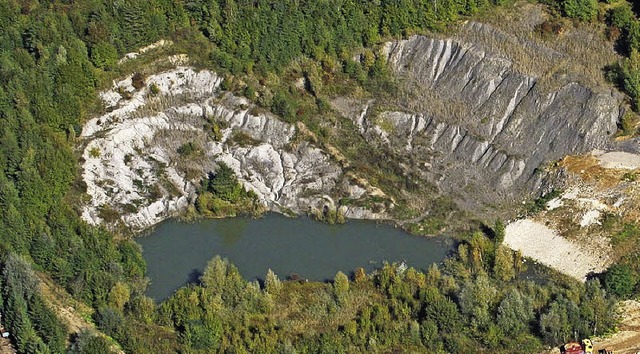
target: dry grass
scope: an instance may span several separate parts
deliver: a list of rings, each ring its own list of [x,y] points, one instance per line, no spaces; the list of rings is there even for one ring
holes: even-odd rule
[[[479,44],[491,53],[508,58],[513,61],[515,69],[527,75],[544,78],[559,82],[549,84],[555,88],[558,84],[574,81],[590,87],[610,88],[610,84],[604,79],[603,68],[621,58],[614,52],[614,42],[607,38],[605,25],[600,23],[576,23],[566,19],[551,19],[562,28],[558,33],[540,34],[539,25],[552,18],[542,6],[519,1],[511,7],[499,8],[495,11],[484,15],[481,21],[499,30],[500,34],[490,28],[477,29],[477,25],[467,24],[462,26],[456,38],[462,41]]]
[[[37,274],[40,281],[40,292],[45,301],[54,311],[59,319],[63,321],[68,326],[69,334],[75,334],[85,330],[89,331],[105,338],[112,343],[112,350],[116,353],[124,353],[111,338],[99,331],[91,320],[94,310],[86,305],[72,298],[71,295],[58,285],[46,274],[40,272]]]
[[[624,172],[620,170],[608,169],[601,167],[597,158],[590,155],[581,155],[577,156],[567,156],[559,162],[559,166],[578,176],[583,180],[587,182],[596,184],[600,188],[612,188],[619,184],[622,179]]]
[[[562,236],[575,241],[591,249],[608,249],[607,254],[610,260],[614,262],[627,254],[638,251],[637,240],[632,237],[625,239],[618,239],[626,224],[637,224],[640,219],[640,182],[625,179],[625,175],[629,170],[607,169],[602,167],[597,157],[590,155],[581,156],[567,156],[557,164],[556,168],[563,169],[567,172],[569,183],[574,197],[562,199],[563,205],[555,209],[542,212],[536,216],[536,220],[544,221],[548,225],[558,231]],[[594,209],[592,201],[606,205],[599,218],[600,225],[595,224],[585,227],[580,227],[580,221],[587,212]],[[603,243],[611,243],[611,247]]]

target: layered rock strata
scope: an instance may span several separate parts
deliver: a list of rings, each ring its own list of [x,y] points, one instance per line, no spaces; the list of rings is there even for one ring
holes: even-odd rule
[[[85,125],[82,135],[85,145],[83,153],[83,175],[90,201],[84,206],[82,217],[91,224],[121,222],[134,229],[143,229],[181,211],[194,201],[196,190],[201,180],[222,161],[232,168],[246,189],[254,191],[261,203],[271,210],[285,212],[303,213],[311,209],[337,208],[334,200],[344,197],[356,200],[368,196],[368,187],[358,185],[354,179],[345,176],[337,162],[333,161],[329,154],[300,135],[296,126],[288,124],[269,114],[261,113],[247,100],[224,92],[220,89],[222,79],[212,72],[185,67],[178,68],[145,78],[145,86],[138,89],[133,87],[131,77],[115,83],[112,89],[101,94],[108,112],[91,120]],[[385,212],[375,213],[359,207],[344,207],[340,210],[348,217],[367,218],[386,218]]]

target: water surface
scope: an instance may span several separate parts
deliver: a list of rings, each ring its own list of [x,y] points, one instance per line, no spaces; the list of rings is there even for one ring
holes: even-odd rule
[[[339,270],[348,274],[360,266],[369,271],[379,268],[384,261],[403,261],[416,268],[425,269],[432,263],[442,261],[452,247],[452,241],[442,238],[428,238],[414,236],[390,225],[371,221],[349,220],[345,225],[329,225],[313,221],[307,218],[289,218],[276,214],[269,214],[260,219],[236,218],[206,220],[196,223],[186,223],[170,220],[159,225],[152,234],[138,239],[143,249],[143,254],[148,266],[147,276],[152,280],[147,295],[159,300],[168,297],[178,288],[190,282],[197,281],[208,261],[216,255],[228,258],[247,280],[263,280],[269,267],[283,280],[294,273],[306,279],[320,281],[332,279]]]

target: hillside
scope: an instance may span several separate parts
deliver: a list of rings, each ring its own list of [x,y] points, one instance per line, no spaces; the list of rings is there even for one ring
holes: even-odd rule
[[[628,1],[544,1],[540,4],[482,1],[437,2],[414,0],[369,2],[263,1],[14,1],[0,3],[0,206],[0,312],[15,350],[27,353],[164,352],[486,352],[539,351],[577,337],[604,336],[617,326],[616,303],[630,305],[620,336],[603,341],[617,350],[630,350],[637,331],[632,300],[640,294],[637,170],[639,147],[636,135],[640,90],[640,24]],[[258,217],[269,210],[292,216],[306,215],[331,224],[354,218],[389,220],[415,234],[425,236],[446,234],[457,239],[457,248],[443,263],[416,270],[394,262],[366,275],[362,269],[337,273],[332,282],[285,281],[269,270],[263,282],[247,282],[229,261],[215,257],[196,281],[158,303],[146,296],[145,262],[134,237],[170,216],[192,220],[248,214]],[[532,258],[552,268],[530,266]],[[569,253],[560,263],[555,252]]]

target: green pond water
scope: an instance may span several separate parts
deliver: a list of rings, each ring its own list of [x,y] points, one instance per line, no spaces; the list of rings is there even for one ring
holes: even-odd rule
[[[432,263],[441,262],[452,249],[453,241],[441,237],[428,239],[411,235],[390,225],[371,221],[349,220],[345,225],[328,225],[305,218],[289,218],[276,214],[269,214],[260,219],[238,218],[207,220],[196,223],[185,223],[171,220],[162,223],[149,235],[138,239],[148,266],[147,275],[151,280],[147,295],[159,300],[169,297],[178,288],[188,283],[197,281],[208,261],[216,255],[229,259],[247,280],[262,280],[270,267],[282,280],[294,274],[302,278],[320,281],[332,279],[339,270],[349,274],[359,267],[371,271],[382,266],[383,262],[405,261],[407,265],[425,270]]]

